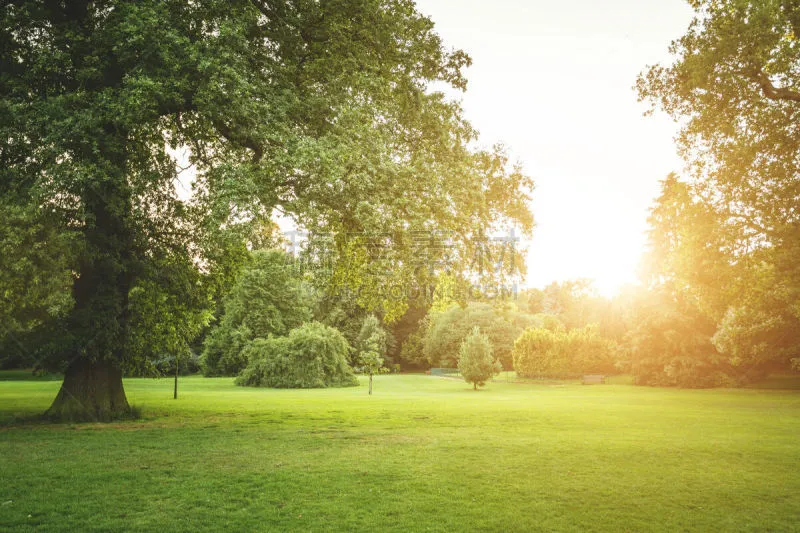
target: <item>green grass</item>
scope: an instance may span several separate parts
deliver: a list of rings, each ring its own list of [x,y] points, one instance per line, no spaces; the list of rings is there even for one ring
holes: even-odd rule
[[[179,400],[171,400],[171,380],[126,379],[129,401],[144,408],[144,418],[135,422],[62,426],[8,422],[44,410],[57,392],[58,381],[0,381],[0,460],[0,530],[62,531],[288,531],[797,531],[800,521],[800,392],[782,390],[668,390],[621,385],[587,386],[571,383],[522,384],[497,382],[477,393],[458,380],[414,375],[377,376],[372,398],[363,387],[332,390],[271,390],[236,388],[230,379],[182,378]]]

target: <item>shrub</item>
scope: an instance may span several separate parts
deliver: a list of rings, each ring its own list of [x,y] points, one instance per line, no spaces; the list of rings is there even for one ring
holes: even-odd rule
[[[289,337],[273,337],[266,339],[260,338],[252,341],[242,352],[243,356],[247,358],[248,362],[245,367],[239,374],[235,381],[237,385],[246,386],[261,386],[280,387],[277,383],[279,377],[288,376],[291,372],[292,363],[289,356],[290,350]]]
[[[568,371],[576,373],[613,373],[616,369],[614,356],[616,352],[615,343],[600,336],[597,325],[590,325],[585,327],[573,329],[566,333],[566,343],[564,357]]]
[[[557,359],[559,355],[557,334],[548,329],[540,328],[530,328],[525,330],[515,343],[514,348],[514,369],[520,377],[534,377],[552,372],[559,366]]]
[[[502,365],[493,358],[491,345],[488,336],[480,333],[479,327],[474,327],[472,331],[461,344],[459,351],[458,368],[462,376],[467,383],[472,383],[476,391],[478,386],[482,386],[493,376],[499,373],[502,369]]]
[[[359,384],[347,363],[347,355],[350,349],[349,345],[341,333],[335,329],[313,321],[291,331],[287,337],[274,337],[266,339],[255,339],[242,352],[248,361],[247,365],[240,373],[236,380],[236,385],[282,388],[316,388],[354,386]]]
[[[520,377],[535,377],[545,375],[575,375],[587,373],[610,373],[615,371],[614,358],[614,343],[601,337],[595,325],[569,330],[559,329],[529,328],[515,341],[514,354],[514,367]]]

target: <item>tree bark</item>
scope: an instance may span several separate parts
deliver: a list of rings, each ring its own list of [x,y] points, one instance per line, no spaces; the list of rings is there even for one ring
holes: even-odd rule
[[[68,366],[60,391],[44,416],[64,421],[106,421],[129,415],[131,411],[124,390],[122,380],[122,371],[113,363],[107,360],[91,361],[79,357]]]
[[[372,395],[372,391],[373,375],[371,372],[369,375],[369,395]]]

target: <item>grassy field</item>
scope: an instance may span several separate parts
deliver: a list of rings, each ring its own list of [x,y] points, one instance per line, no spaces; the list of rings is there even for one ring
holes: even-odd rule
[[[234,387],[231,379],[182,378],[180,400],[171,400],[171,380],[126,379],[129,401],[144,409],[144,419],[131,423],[65,426],[17,423],[13,419],[45,410],[57,391],[58,381],[0,381],[0,530],[62,531],[366,531],[797,531],[800,527],[800,392],[783,390],[667,390],[620,385],[584,386],[572,383],[521,384],[497,382],[477,393],[458,380],[411,375],[376,377],[375,395],[369,398],[364,387],[334,390],[265,390]]]

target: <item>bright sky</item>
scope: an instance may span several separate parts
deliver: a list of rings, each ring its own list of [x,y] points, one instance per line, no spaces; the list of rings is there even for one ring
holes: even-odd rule
[[[570,3],[547,0],[416,0],[420,10],[433,19],[446,44],[469,52],[474,64],[467,72],[469,87],[462,100],[466,116],[481,133],[481,144],[488,146],[501,141],[537,183],[532,206],[537,225],[529,248],[527,286],[541,287],[552,281],[582,277],[593,278],[600,293],[611,296],[621,285],[634,281],[645,239],[647,212],[658,191],[658,181],[671,172],[683,169],[672,142],[677,129],[667,116],[643,117],[644,105],[638,103],[633,88],[637,74],[647,65],[666,60],[669,42],[683,34],[691,19],[692,11],[684,0],[574,0]]]

